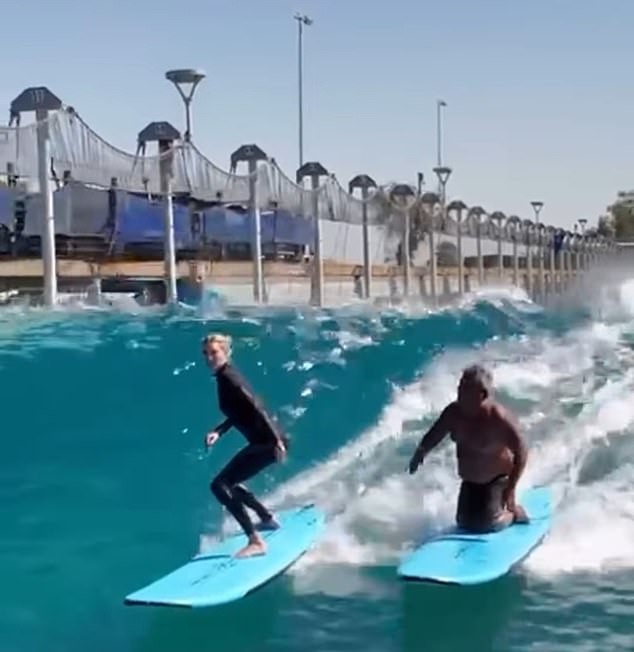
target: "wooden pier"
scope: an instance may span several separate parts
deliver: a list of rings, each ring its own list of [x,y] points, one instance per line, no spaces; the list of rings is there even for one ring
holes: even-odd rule
[[[116,260],[98,261],[57,259],[58,286],[61,292],[85,292],[98,281],[125,292],[145,287],[161,285],[165,274],[163,261],[144,261]],[[527,270],[525,266],[505,265],[503,269],[489,265],[475,266],[464,262],[462,290],[467,292],[491,285],[512,285],[523,288],[531,296],[537,299],[562,291],[583,273],[584,269],[541,269],[537,266]],[[231,296],[237,290],[241,301],[249,297],[253,276],[253,263],[249,261],[207,261],[194,260],[177,262],[177,278],[182,282],[211,287]],[[430,267],[410,267],[407,281],[402,267],[391,265],[373,265],[371,270],[372,288],[370,298],[396,298],[411,297],[430,298]],[[310,302],[313,273],[311,262],[297,262],[264,261],[263,268],[268,303],[275,304],[286,295],[295,293],[300,301]],[[11,259],[0,261],[0,291],[32,296],[40,295],[43,288],[43,264],[41,259]],[[324,264],[324,281],[331,298],[364,297],[362,266],[326,260]],[[460,293],[459,267],[439,266],[436,271],[437,300]]]

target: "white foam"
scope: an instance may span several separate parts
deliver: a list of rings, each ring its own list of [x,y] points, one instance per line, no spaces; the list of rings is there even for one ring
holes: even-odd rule
[[[573,572],[598,572],[634,566],[634,498],[632,482],[634,475],[634,466],[628,463],[610,477],[587,486],[575,487],[557,513],[552,531],[541,547],[537,548],[525,563],[525,567],[531,572],[543,577],[550,577]]]
[[[405,469],[414,445],[445,404],[453,398],[460,369],[477,358],[491,366],[499,392],[522,401],[518,417],[532,450],[520,488],[547,481],[553,488],[557,506],[550,536],[524,566],[530,573],[549,574],[582,570],[594,572],[616,565],[634,565],[634,491],[633,463],[626,458],[616,470],[588,485],[580,484],[580,472],[598,445],[605,446],[606,439],[626,441],[634,427],[632,351],[619,343],[622,332],[632,327],[629,322],[610,324],[597,322],[560,338],[537,336],[492,341],[477,351],[448,351],[427,368],[422,381],[396,391],[375,425],[323,462],[291,479],[270,497],[274,506],[314,500],[331,517],[324,539],[293,568],[298,590],[345,591],[343,579],[333,584],[332,565],[355,567],[397,562],[403,550],[422,534],[453,521],[458,484],[453,447],[445,443],[432,453],[415,476],[409,476]],[[356,571],[349,583],[352,592],[365,585]],[[634,309],[634,285],[621,293]],[[578,401],[584,406],[572,414],[568,413]],[[401,431],[402,421],[410,421],[415,425]]]

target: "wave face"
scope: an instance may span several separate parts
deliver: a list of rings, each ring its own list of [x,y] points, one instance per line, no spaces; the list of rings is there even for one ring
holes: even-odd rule
[[[55,312],[11,311],[0,313],[0,366],[3,372],[5,415],[0,473],[3,535],[0,539],[0,632],[6,652],[33,650],[119,650],[315,650],[530,650],[629,649],[634,592],[634,281],[623,281],[608,290],[593,289],[585,303],[571,299],[542,310],[517,292],[483,293],[439,313],[348,307],[331,310],[226,310],[218,314],[106,311],[77,308]],[[242,443],[239,433],[229,433],[208,453],[203,446],[204,433],[220,421],[213,379],[200,358],[200,337],[213,330],[234,335],[234,360],[294,438],[288,462],[257,477],[250,485],[276,508],[311,500],[327,512],[330,524],[322,541],[282,578],[238,603],[200,613],[122,607],[124,595],[175,568],[230,526],[209,494],[209,480]],[[515,412],[531,448],[522,485],[552,485],[557,503],[552,532],[516,573],[492,584],[465,589],[402,585],[395,580],[395,564],[416,538],[452,521],[459,482],[451,443],[442,444],[414,477],[404,471],[414,446],[445,404],[453,398],[461,368],[478,360],[492,368],[498,399]]]

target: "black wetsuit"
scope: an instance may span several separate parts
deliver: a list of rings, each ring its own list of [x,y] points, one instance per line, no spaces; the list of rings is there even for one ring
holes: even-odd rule
[[[214,430],[221,435],[234,426],[247,439],[248,445],[237,453],[212,481],[211,490],[217,498],[235,518],[248,536],[255,532],[254,526],[244,506],[254,510],[260,519],[266,521],[272,516],[268,509],[257,500],[253,494],[240,484],[276,461],[276,445],[280,440],[287,447],[288,439],[267,413],[264,407],[253,393],[249,385],[235,367],[228,363],[216,371],[218,398],[220,410],[228,418]]]

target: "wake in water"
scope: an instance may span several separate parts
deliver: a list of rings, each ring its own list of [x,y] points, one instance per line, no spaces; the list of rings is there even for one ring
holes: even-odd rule
[[[328,380],[337,368],[345,376],[347,360],[357,352],[376,348],[385,354],[386,340],[409,356],[417,356],[416,347],[392,325],[407,320],[431,350],[439,332],[453,336],[461,327],[483,331],[464,346],[448,341],[433,351],[434,357],[425,357],[416,383],[393,387],[392,397],[381,412],[378,421],[323,459],[282,483],[267,499],[274,508],[314,501],[330,516],[325,538],[292,571],[303,590],[324,590],[323,568],[334,564],[340,570],[395,564],[418,538],[453,522],[459,485],[453,446],[448,440],[434,451],[414,477],[405,470],[414,447],[443,407],[454,398],[461,369],[475,361],[485,362],[493,372],[498,398],[517,415],[530,447],[528,466],[519,485],[549,484],[554,490],[556,509],[551,534],[524,564],[531,573],[544,575],[634,566],[634,500],[631,496],[634,482],[634,404],[630,399],[634,385],[634,281],[596,290],[600,298],[587,311],[595,316],[573,330],[540,327],[553,318],[553,311],[543,311],[518,290],[492,289],[467,298],[460,304],[432,314],[422,307],[400,306],[378,315],[370,306],[356,305],[330,313],[295,309],[286,311],[283,320],[273,308],[242,315],[240,330],[251,356],[257,355],[257,338],[263,327],[274,341],[282,330],[291,332],[297,343],[294,358],[281,363],[285,372],[303,378],[299,398],[285,407],[289,422],[300,420],[319,392],[337,392],[337,382]],[[43,329],[56,327],[56,336],[46,340],[46,346],[92,350],[100,336],[99,330],[82,329],[65,338],[63,312],[57,316],[30,317],[40,351]],[[123,322],[116,328],[129,337],[126,346],[137,353],[161,346],[161,336],[145,334],[144,321]],[[184,378],[196,365],[189,357],[173,369],[174,378]],[[12,339],[14,318],[0,324],[0,338]],[[348,577],[327,590],[355,590]],[[175,315],[168,319],[191,325],[192,317]],[[21,355],[25,354],[30,338],[21,335]],[[214,313],[214,321],[236,318]],[[339,403],[351,409],[353,396]]]
[[[4,509],[0,574],[9,588],[0,604],[2,650],[83,649],[86,640],[99,641],[98,649],[207,650],[211,641],[223,640],[232,650],[294,648],[451,649],[578,650],[581,635],[592,631],[598,648],[630,649],[629,589],[634,565],[634,445],[634,282],[600,286],[581,303],[565,296],[544,311],[521,295],[500,289],[466,298],[461,304],[430,313],[424,306],[401,305],[382,310],[359,304],[333,310],[303,308],[188,311],[141,308],[138,313],[67,306],[54,311],[14,308],[0,310],[0,361],[5,377],[6,422],[0,487]],[[209,492],[209,481],[243,442],[237,433],[223,439],[213,453],[205,454],[203,436],[218,419],[214,382],[200,357],[200,338],[212,330],[234,335],[236,362],[294,438],[287,463],[256,478],[251,489],[275,508],[315,501],[329,516],[325,537],[283,579],[229,608],[197,615],[183,611],[167,616],[164,610],[124,611],[121,597],[185,562],[200,533],[218,533],[222,511]],[[414,477],[406,472],[412,449],[445,404],[454,398],[460,370],[478,360],[491,366],[499,399],[518,416],[531,450],[522,486],[545,483],[553,487],[556,503],[552,532],[523,565],[524,582],[513,576],[471,592],[404,586],[396,580],[396,563],[420,537],[453,522],[459,485],[453,446],[449,441],[437,448]],[[446,627],[447,610],[459,620],[461,644],[442,646],[455,628]],[[344,605],[328,595],[351,595]],[[104,619],[112,626],[94,629]]]
[[[482,348],[451,348],[422,369],[422,380],[396,390],[377,423],[328,459],[295,476],[272,493],[268,500],[276,507],[314,501],[331,517],[325,537],[293,570],[299,590],[351,591],[368,589],[367,585],[351,582],[350,575],[340,575],[334,586],[330,565],[357,567],[397,564],[400,555],[420,537],[453,522],[459,482],[453,446],[448,440],[431,453],[417,475],[409,477],[405,467],[417,442],[448,402],[454,399],[460,370],[474,361],[484,362],[493,372],[497,397],[516,414],[530,448],[528,464],[518,488],[548,483],[555,495],[555,514],[550,535],[525,563],[527,571],[543,576],[569,572],[587,572],[634,566],[634,438],[634,403],[631,399],[634,385],[634,282],[625,282],[603,300],[601,318],[562,335],[526,334],[502,339],[492,338]],[[526,303],[516,303],[514,309],[526,310]]]

